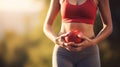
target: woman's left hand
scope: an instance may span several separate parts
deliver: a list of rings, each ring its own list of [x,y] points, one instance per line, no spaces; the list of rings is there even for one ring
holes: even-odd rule
[[[75,48],[72,48],[72,51],[81,51],[87,48],[88,47],[96,45],[95,44],[94,40],[90,38],[86,37],[88,36],[83,35],[79,37],[85,40],[84,41],[80,43],[75,43],[71,45]]]

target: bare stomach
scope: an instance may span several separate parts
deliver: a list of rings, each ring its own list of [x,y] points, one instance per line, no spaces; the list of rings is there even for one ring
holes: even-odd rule
[[[82,33],[88,37],[94,37],[95,36],[93,28],[93,25],[92,24],[80,23],[72,23],[62,22],[61,29],[59,34],[63,34],[68,32],[72,30],[78,30],[82,32]]]

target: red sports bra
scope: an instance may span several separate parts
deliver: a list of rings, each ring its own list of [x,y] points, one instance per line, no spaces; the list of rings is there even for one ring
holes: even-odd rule
[[[96,17],[96,13],[97,9],[95,4],[93,0],[86,0],[86,2],[80,5],[74,5],[70,4],[68,0],[63,0],[63,2],[61,4],[61,11],[62,21],[65,22],[69,22],[73,23],[76,22],[81,23],[94,24],[95,19]]]

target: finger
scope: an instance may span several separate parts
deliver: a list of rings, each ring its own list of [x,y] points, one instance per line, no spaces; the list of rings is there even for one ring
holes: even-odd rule
[[[67,47],[70,48],[70,44],[66,43],[63,43],[63,47]]]
[[[86,40],[90,42],[91,41],[92,41],[90,38],[86,37]]]
[[[82,36],[81,38],[87,40],[87,41],[91,41],[91,39],[90,38],[86,36]]]
[[[64,37],[68,35],[70,33],[64,33],[66,34],[62,34],[61,37]]]
[[[64,47],[64,46],[63,42],[62,42],[58,44],[60,47]]]
[[[60,40],[65,43],[65,40],[63,36]]]
[[[62,36],[57,37],[58,40],[62,42],[66,42],[64,41],[64,37]]]
[[[83,49],[83,47],[78,47],[73,49],[75,50],[73,51],[82,51]]]
[[[64,34],[60,36],[61,40],[61,41],[65,42],[65,37],[68,35]]]
[[[64,41],[63,46],[64,47],[69,47],[69,49],[72,43],[73,45],[72,41],[71,43],[65,43]]]
[[[66,46],[68,47],[64,47],[69,51],[72,51],[72,47],[70,46]]]
[[[58,37],[56,37],[55,42],[57,44],[59,44],[60,40],[60,38]]]
[[[72,44],[71,46],[75,48],[78,47],[78,44]]]
[[[68,42],[68,44],[67,42],[68,46],[70,46],[76,43],[72,42]]]
[[[66,43],[63,44],[65,48],[66,47],[69,45]]]
[[[66,47],[70,47],[73,43],[74,44],[73,42],[69,42],[69,43],[64,42],[64,44]]]
[[[73,44],[78,47],[82,47],[84,43],[85,42],[80,42],[82,43],[79,43]]]

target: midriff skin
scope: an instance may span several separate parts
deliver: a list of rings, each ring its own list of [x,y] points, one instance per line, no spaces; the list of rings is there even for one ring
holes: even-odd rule
[[[96,37],[95,36],[93,28],[93,24],[89,24],[78,22],[80,23],[76,22],[71,23],[73,22],[68,23],[70,22],[62,22],[61,29],[59,35],[62,34],[66,33],[72,30],[77,30],[81,31],[84,35],[90,38],[92,37]]]

